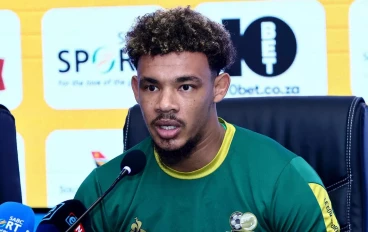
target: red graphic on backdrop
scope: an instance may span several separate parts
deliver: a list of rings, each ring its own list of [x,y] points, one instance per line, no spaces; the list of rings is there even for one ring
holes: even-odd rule
[[[93,157],[97,167],[99,167],[106,163],[107,161],[106,157],[100,152],[98,151],[93,151],[92,154]]]
[[[5,90],[5,86],[2,73],[3,69],[4,61],[4,59],[0,59],[0,91],[3,90]]]

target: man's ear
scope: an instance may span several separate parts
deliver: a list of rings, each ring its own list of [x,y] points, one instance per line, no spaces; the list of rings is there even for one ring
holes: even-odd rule
[[[221,101],[225,96],[226,95],[230,85],[230,75],[227,73],[222,73],[215,78],[214,83],[214,100],[213,98],[214,103],[217,103]]]
[[[139,83],[138,76],[134,75],[133,77],[132,75],[131,84],[132,88],[136,102],[139,104]]]

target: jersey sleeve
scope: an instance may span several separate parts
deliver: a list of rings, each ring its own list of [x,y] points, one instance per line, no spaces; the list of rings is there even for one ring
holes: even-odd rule
[[[96,169],[94,169],[82,183],[76,193],[74,199],[81,201],[87,209],[102,195],[101,192],[100,185],[99,185],[96,173]],[[104,208],[102,202],[96,206],[90,212],[87,217],[89,218],[90,226],[89,231],[94,232],[105,231],[109,231],[109,228],[106,227],[106,220]]]
[[[321,180],[318,175],[306,161],[300,157],[296,157],[284,168],[278,179],[274,189],[270,211],[270,224],[274,232],[275,231],[291,232],[302,231],[329,232],[340,231],[340,227],[333,210],[329,196]]]

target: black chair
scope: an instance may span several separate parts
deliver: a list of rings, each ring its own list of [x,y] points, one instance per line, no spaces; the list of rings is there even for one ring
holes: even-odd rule
[[[367,106],[362,98],[350,96],[316,96],[306,97],[272,97],[225,99],[217,105],[218,115],[229,122],[271,137],[290,150],[302,157],[317,171],[324,183],[330,196],[336,216],[341,226],[341,231],[351,231],[355,232],[368,231],[367,198],[368,177],[366,169],[368,165],[368,111]],[[139,106],[136,105],[129,109],[124,128],[124,146],[126,150],[143,140],[149,134],[144,122]]]
[[[9,110],[4,106],[0,104],[0,173],[0,204],[9,201],[17,202],[22,203],[21,186],[19,170],[18,156],[16,136],[16,131],[15,120]]]

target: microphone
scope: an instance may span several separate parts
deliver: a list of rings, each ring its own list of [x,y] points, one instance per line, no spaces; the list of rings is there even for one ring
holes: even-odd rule
[[[86,215],[98,204],[102,201],[105,197],[116,185],[121,179],[127,175],[133,176],[141,172],[144,168],[146,164],[146,157],[144,153],[142,151],[138,150],[133,150],[129,152],[124,156],[120,166],[122,170],[111,186],[106,190],[102,196],[98,198],[76,222],[72,225],[70,227],[66,232],[71,232]]]
[[[86,211],[86,207],[78,200],[67,200],[57,205],[48,212],[43,218],[37,227],[36,232],[63,232],[76,222],[77,219]],[[81,232],[85,231],[86,224],[86,220],[78,225],[81,229],[75,231]]]
[[[32,209],[29,207],[20,203],[14,202],[6,202],[0,205],[0,232],[33,232],[34,228],[35,220],[35,215]]]

